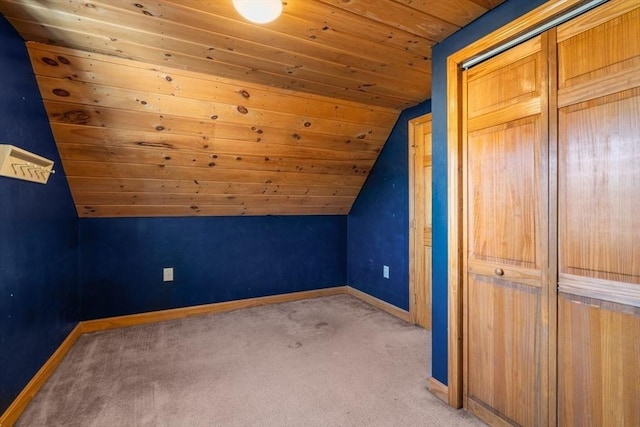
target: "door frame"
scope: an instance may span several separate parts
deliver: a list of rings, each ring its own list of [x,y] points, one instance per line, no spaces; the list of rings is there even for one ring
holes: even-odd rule
[[[539,25],[551,18],[579,5],[583,0],[551,0],[504,26],[481,38],[447,58],[447,152],[448,250],[448,404],[456,408],[461,408],[463,401],[463,311],[464,313],[462,258],[463,219],[462,162],[462,137],[465,127],[462,122],[462,63]],[[556,395],[555,381],[550,381],[548,395],[552,402]],[[550,426],[555,424],[555,411],[550,411]],[[551,343],[555,343],[555,331],[551,328],[549,339]],[[555,371],[555,360],[549,367]]]
[[[432,121],[432,114],[428,113],[408,121],[408,128],[409,178],[409,266],[409,314],[411,323],[416,324],[417,320],[416,300],[415,296],[417,288],[417,278],[420,275],[418,270],[424,261],[424,248],[421,243],[420,232],[425,233],[417,225],[417,215],[421,214],[421,209],[418,209],[415,202],[416,184],[415,180],[416,172],[416,164],[415,157],[416,153],[415,136],[415,127],[420,124]]]

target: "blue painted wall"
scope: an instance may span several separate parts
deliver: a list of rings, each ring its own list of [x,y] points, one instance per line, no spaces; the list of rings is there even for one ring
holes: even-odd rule
[[[79,320],[78,251],[77,218],[40,96],[23,41],[4,18],[0,15],[0,143],[12,144],[53,160],[58,173],[52,176],[47,185],[0,177],[0,414],[4,411],[22,389],[69,333]]]
[[[430,112],[430,102],[427,101],[417,106],[406,110],[401,114],[356,201],[348,217],[348,285],[408,311],[409,298],[408,291],[408,241],[409,237],[408,214],[408,120]],[[383,265],[388,265],[390,269],[390,279],[383,278]]]
[[[346,216],[267,216],[262,217],[155,218],[80,219],[82,303],[82,319],[90,319],[157,310],[346,285]],[[162,282],[162,267],[174,267],[175,282]]]
[[[447,227],[447,131],[446,58],[462,48],[538,6],[544,3],[544,0],[509,0],[475,21],[434,47],[433,52],[432,78],[433,138],[433,287],[432,295],[433,301],[433,357],[432,368],[433,376],[443,384],[447,384],[447,321],[448,313],[447,300],[448,266]]]

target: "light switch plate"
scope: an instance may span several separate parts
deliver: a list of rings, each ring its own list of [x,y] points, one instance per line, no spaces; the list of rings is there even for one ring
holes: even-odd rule
[[[174,279],[174,269],[172,268],[163,268],[163,281],[167,282],[169,281],[173,281]]]

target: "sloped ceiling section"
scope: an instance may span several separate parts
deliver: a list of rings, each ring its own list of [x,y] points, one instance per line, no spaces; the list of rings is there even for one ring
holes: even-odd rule
[[[258,26],[245,22],[234,10],[230,0],[133,1],[1,0],[0,11],[28,42],[28,49],[79,215],[83,217],[299,214],[347,214],[401,110],[430,98],[431,46],[503,0],[455,0],[449,1],[411,0],[287,0],[282,17],[269,25]]]
[[[347,213],[398,114],[393,110],[251,84],[74,50],[29,43],[29,52],[79,215],[90,216],[208,215]]]

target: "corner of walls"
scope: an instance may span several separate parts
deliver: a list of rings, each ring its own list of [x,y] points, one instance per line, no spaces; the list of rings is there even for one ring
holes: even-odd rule
[[[0,143],[11,144],[54,160],[56,173],[46,185],[8,178],[0,176],[0,409],[0,413],[4,412],[18,394],[67,336],[79,320],[78,266],[78,220],[69,189],[60,161],[24,42],[4,17],[0,17]]]
[[[447,91],[446,61],[448,56],[542,4],[546,0],[507,0],[507,1],[460,30],[437,45],[433,49],[432,80],[432,101],[433,113],[432,118],[433,134],[433,193],[432,197],[433,221],[433,244],[432,297],[433,303],[432,334],[432,376],[446,386],[448,382],[448,260],[447,187]]]
[[[408,204],[408,120],[431,112],[431,104],[429,100],[402,112],[348,216],[348,242],[347,246],[348,272],[348,285],[404,310],[409,310],[409,278],[408,247],[409,243]],[[383,278],[383,265],[389,266],[389,279]]]

